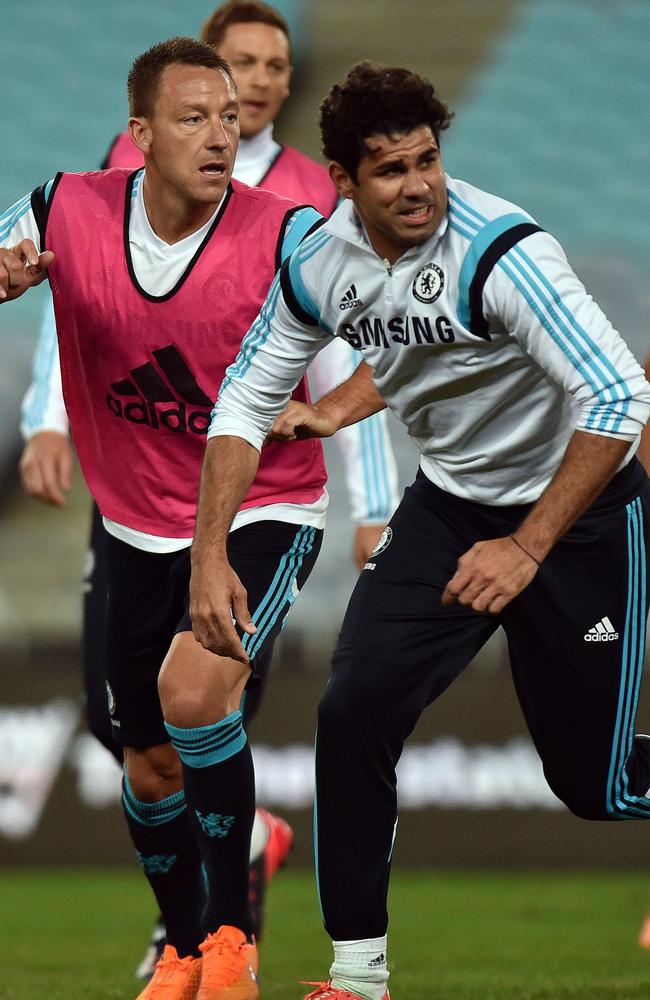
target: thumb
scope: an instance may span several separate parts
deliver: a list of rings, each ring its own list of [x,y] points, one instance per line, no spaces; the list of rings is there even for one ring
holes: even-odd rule
[[[248,634],[255,634],[257,630],[255,625],[253,624],[251,615],[248,608],[246,595],[236,594],[233,598],[232,610],[234,618],[241,629]]]

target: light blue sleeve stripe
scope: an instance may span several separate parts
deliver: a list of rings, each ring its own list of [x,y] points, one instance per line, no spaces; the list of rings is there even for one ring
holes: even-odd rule
[[[18,222],[31,208],[32,191],[21,198],[11,207],[0,215],[0,241],[4,240]],[[49,201],[54,181],[54,178],[46,183],[44,188],[45,200]]]
[[[469,231],[458,224],[457,222],[450,218],[449,227],[453,230],[457,232],[465,238],[469,240],[473,240],[473,234]]]
[[[299,260],[301,264],[308,260],[328,243],[332,238],[331,234],[319,230],[311,236],[307,238],[297,251],[296,256]]]
[[[58,346],[53,301],[49,295],[43,314],[37,347],[34,356],[32,370],[32,383],[21,407],[22,425],[27,434],[42,426],[49,402],[51,383],[54,366],[59,363]]]
[[[285,232],[281,250],[281,264],[285,261],[302,242],[309,231],[322,217],[313,207],[306,207],[295,212],[291,218]]]
[[[260,312],[250,329],[243,339],[237,356],[232,364],[227,369],[220,390],[220,396],[232,380],[242,378],[249,367],[258,349],[268,337],[270,333],[271,322],[275,313],[280,293],[280,281],[278,273],[275,278]],[[212,412],[213,420],[218,405],[218,401]]]
[[[498,264],[510,277],[553,340],[588,384],[603,406],[620,401],[620,397],[615,395],[616,386],[602,384],[605,377],[599,365],[583,346],[578,342],[559,315],[554,306],[514,253],[510,251]],[[618,416],[617,411],[610,406],[598,429],[605,430],[607,421]],[[505,264],[506,260],[518,271],[528,286],[530,292]],[[589,418],[588,426],[593,427],[597,415],[594,410]],[[630,405],[625,400],[623,408],[626,413]],[[533,298],[531,292],[535,294],[538,301]],[[620,425],[620,420],[616,420],[616,426]],[[554,301],[559,297],[555,292]],[[557,329],[553,326],[551,319],[556,325]],[[600,386],[596,380],[600,378]]]
[[[391,495],[388,479],[388,474],[385,457],[386,449],[390,447],[387,437],[385,414],[381,412],[368,417],[366,421],[369,425],[371,433],[372,449],[368,457],[374,467],[374,474],[377,484],[377,503],[374,510],[368,513],[369,518],[379,520],[388,520],[393,513]]]
[[[4,228],[9,218],[14,216],[16,213],[21,211],[25,206],[31,204],[31,193],[24,195],[13,205],[0,215],[0,225]]]
[[[360,445],[360,455],[365,491],[365,511],[369,519],[373,516],[370,512],[375,510],[379,506],[377,497],[376,484],[376,476],[371,459],[372,449],[372,428],[367,419],[360,422],[357,426]],[[356,370],[363,359],[353,351],[352,356],[352,373]]]
[[[362,421],[359,425],[360,443],[360,450],[366,499],[366,511],[368,512],[377,506],[376,487],[376,483],[371,464],[367,460],[371,447],[371,430],[366,421]]]
[[[619,386],[629,399],[630,391],[625,381],[617,371],[611,361],[598,345],[577,321],[555,289],[535,263],[525,252],[522,248],[516,247],[515,252],[521,259],[525,261],[542,284],[552,296],[553,300],[566,318],[578,337],[582,339],[586,347],[591,354],[585,357],[593,358],[594,371],[598,363],[598,373],[603,382],[608,382],[612,379]],[[629,409],[629,404],[626,398],[625,403],[625,413]],[[621,414],[617,422],[615,430],[620,424],[623,414]],[[571,333],[567,334],[571,339]]]
[[[0,243],[3,243],[17,224],[31,209],[31,202],[29,196],[27,201],[22,201],[18,203],[5,215],[4,220],[0,225]]]
[[[476,235],[466,253],[459,275],[459,294],[457,314],[459,320],[465,328],[470,329],[471,321],[469,298],[470,287],[475,275],[479,262],[486,251],[499,236],[516,226],[525,223],[530,223],[531,219],[519,213],[511,213],[495,219],[483,227]]]
[[[629,396],[628,387],[598,346],[579,325],[551,284],[522,248],[516,246],[506,256],[527,281],[559,328],[559,333],[553,330],[544,322],[540,313],[534,308],[536,314],[563,353],[569,358],[596,395],[605,400],[608,393],[612,402],[624,400],[619,413],[606,402],[594,407],[588,423],[588,427],[594,427],[600,417],[597,430],[606,430],[609,421],[614,420],[612,431],[616,431],[629,408],[629,401],[616,391],[620,385]],[[459,319],[467,326],[469,322],[469,286],[475,272],[475,265],[473,271],[465,276],[469,279],[465,288],[459,291]],[[542,294],[541,289],[514,259],[514,254],[526,262],[552,296],[552,302]],[[475,222],[450,204],[450,226],[464,235],[468,235],[451,221],[452,217],[457,217],[470,226],[478,226]],[[553,301],[589,348],[588,352],[562,321],[553,307]],[[484,218],[450,192],[451,197],[480,220]],[[480,233],[473,246],[482,241],[491,224],[489,224]],[[576,350],[584,365],[592,370],[593,376],[576,360]],[[609,370],[615,381],[612,386],[602,365]],[[568,345],[560,338],[560,333],[566,338]],[[531,300],[525,295],[529,304],[533,308]],[[463,265],[467,263],[472,247]],[[518,284],[519,290],[524,294],[522,286]],[[519,220],[527,221],[522,215]],[[505,265],[502,269],[508,273]]]
[[[534,298],[531,290],[524,285],[508,264],[513,265],[530,283],[530,279],[517,262],[512,260],[511,253],[499,261],[499,265],[518,289],[541,324],[561,351],[566,355],[579,373],[590,386],[593,392],[602,399],[604,390],[598,389],[593,380],[582,364],[580,359],[552,325],[551,318],[555,318],[553,310],[545,311],[543,307],[549,305],[542,300],[542,306]],[[533,286],[533,291],[540,291]]]
[[[466,211],[469,215],[473,216],[480,224],[486,224],[489,220],[484,216],[462,199],[454,192],[448,189],[448,198]],[[475,226],[478,223],[474,223]]]

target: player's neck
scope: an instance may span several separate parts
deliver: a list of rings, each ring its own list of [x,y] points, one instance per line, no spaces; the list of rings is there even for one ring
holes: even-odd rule
[[[154,233],[167,244],[172,245],[191,235],[205,225],[214,214],[220,201],[206,203],[193,201],[183,197],[179,192],[171,188],[153,173],[145,172],[143,187],[143,199],[148,219]]]
[[[269,152],[274,147],[273,130],[273,123],[271,123],[263,129],[253,135],[245,136],[241,136],[237,157],[238,161],[247,161],[255,159]]]

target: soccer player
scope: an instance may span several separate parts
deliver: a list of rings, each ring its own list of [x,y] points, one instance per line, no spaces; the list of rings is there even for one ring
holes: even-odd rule
[[[250,622],[246,597],[225,549],[229,523],[256,472],[260,448],[270,427],[287,440],[329,433],[389,405],[421,448],[420,470],[360,577],[347,610],[318,718],[315,829],[320,898],[326,927],[335,944],[329,982],[316,984],[310,1000],[389,1000],[386,959],[387,893],[397,822],[395,765],[420,714],[456,678],[499,625],[507,632],[516,691],[552,790],[578,815],[590,819],[650,818],[650,745],[633,737],[633,726],[643,659],[648,597],[645,583],[650,507],[650,483],[633,453],[650,410],[650,387],[628,349],[573,273],[558,243],[519,207],[444,174],[439,140],[451,117],[429,82],[406,70],[359,65],[329,94],[321,108],[321,130],[332,177],[345,203],[286,262],[221,389],[209,432],[194,545],[190,611],[195,635],[207,649],[248,662],[238,631]],[[365,360],[351,379],[314,406],[293,404],[279,417],[291,390],[311,359],[333,337],[343,337]],[[357,307],[342,314],[338,307],[354,281]]]
[[[257,1000],[257,957],[248,905],[248,857],[255,802],[252,761],[240,710],[244,687],[266,670],[273,642],[311,570],[319,548],[327,500],[321,446],[308,441],[303,450],[271,445],[233,531],[230,552],[247,582],[260,630],[246,640],[251,666],[207,653],[192,637],[186,606],[190,543],[194,527],[199,472],[211,407],[223,374],[260,307],[278,265],[321,220],[319,214],[273,194],[230,181],[239,135],[237,93],[226,63],[212,48],[188,39],[175,39],[152,48],[135,62],[129,77],[130,131],[145,159],[145,169],[59,175],[2,215],[2,240],[9,248],[0,252],[0,303],[14,299],[49,274],[54,301],[66,405],[83,473],[105,519],[108,578],[108,673],[111,720],[116,740],[125,748],[124,808],[131,835],[164,917],[169,943],[142,1000],[195,996],[200,1000]],[[203,911],[202,865],[207,874],[208,898]]]
[[[312,204],[327,217],[336,205],[337,193],[326,169],[295,149],[277,144],[273,138],[273,123],[290,90],[291,50],[287,23],[276,10],[263,2],[232,0],[218,8],[204,24],[200,40],[213,45],[230,66],[240,101],[240,143],[232,176],[252,186],[261,186],[302,204]],[[22,429],[27,442],[21,461],[21,478],[28,493],[60,507],[71,484],[72,455],[62,391],[53,308],[48,304],[34,366],[34,378],[23,403]],[[396,468],[383,414],[369,426],[349,428],[336,438],[343,456],[355,530],[353,552],[357,568],[361,570],[397,504]],[[84,594],[83,665],[86,712],[89,728],[122,764],[122,748],[114,739],[107,706],[104,631],[106,597],[105,542],[102,520],[95,506]],[[287,825],[264,810],[257,810],[253,832],[251,866],[251,896],[256,937],[260,936],[263,917],[263,895],[267,875],[284,859],[292,840]],[[321,395],[353,371],[355,354],[340,340],[319,356],[310,373],[311,386]],[[128,130],[114,139],[102,166],[135,168],[143,166],[143,153],[134,143]],[[153,944],[139,970],[146,979],[164,945],[164,932],[159,925],[154,929]],[[243,713],[247,729],[261,699],[262,683],[246,697]]]

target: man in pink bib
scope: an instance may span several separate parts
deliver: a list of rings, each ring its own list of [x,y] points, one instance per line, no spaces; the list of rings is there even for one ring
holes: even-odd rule
[[[251,186],[259,186],[303,204],[313,205],[324,216],[330,216],[338,198],[326,168],[292,147],[277,143],[272,126],[289,93],[292,72],[289,27],[278,11],[259,0],[230,0],[218,7],[203,25],[201,40],[213,46],[228,63],[240,98],[240,137],[233,177]],[[33,368],[33,381],[23,401],[21,428],[27,443],[20,463],[24,488],[33,496],[60,507],[71,485],[72,452],[68,434],[68,419],[63,399],[52,302],[47,305]],[[361,570],[398,502],[396,469],[384,414],[377,414],[367,425],[346,429],[335,437],[344,461],[354,532],[354,559]],[[85,713],[89,729],[122,765],[122,747],[116,742],[107,707],[104,624],[106,603],[105,534],[102,519],[95,504],[84,588],[82,659]],[[250,897],[256,937],[262,925],[266,879],[290,849],[292,835],[287,823],[263,809],[257,809],[251,846]],[[349,374],[356,363],[354,351],[337,341],[318,356],[308,374],[312,389],[322,395]],[[128,129],[114,138],[101,167],[139,168],[145,162]],[[138,976],[149,979],[164,946],[164,925],[157,921],[145,958],[138,967]],[[263,697],[263,684],[247,693],[243,713],[247,729]]]
[[[245,685],[265,668],[275,637],[313,566],[320,544],[327,500],[322,452],[316,441],[297,449],[272,444],[232,534],[231,556],[248,587],[256,629],[242,630],[251,666],[205,652],[193,638],[187,610],[187,588],[200,465],[213,401],[246,329],[253,323],[281,261],[321,222],[318,213],[270,193],[230,181],[239,137],[239,104],[228,66],[211,48],[189,39],[172,39],[137,59],[129,75],[130,134],[145,160],[145,169],[60,175],[22,199],[1,218],[0,243],[12,249],[0,251],[0,302],[10,301],[49,274],[58,331],[64,399],[81,467],[105,521],[110,599],[108,610],[108,691],[114,737],[125,749],[123,804],[132,839],[165,919],[169,944],[142,998],[257,999],[257,956],[248,907],[248,859],[255,802],[252,760],[240,708]],[[202,891],[202,865],[207,873],[207,902]],[[309,399],[303,382],[297,398]]]

